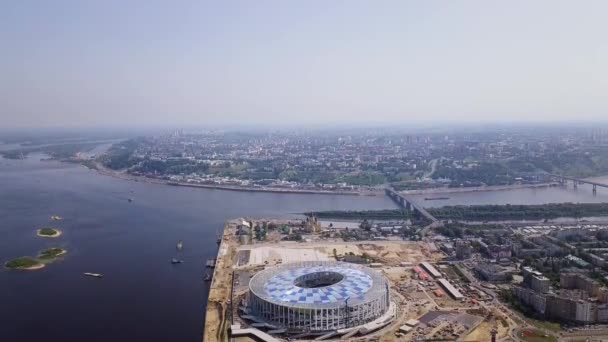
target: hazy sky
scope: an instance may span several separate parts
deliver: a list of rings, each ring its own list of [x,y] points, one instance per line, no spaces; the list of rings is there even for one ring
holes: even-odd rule
[[[527,0],[523,1],[405,1],[333,1],[229,1],[77,0],[71,1],[19,0],[0,3],[0,126],[61,126],[133,124],[185,124],[268,123],[373,122],[448,120],[608,120],[608,1]]]

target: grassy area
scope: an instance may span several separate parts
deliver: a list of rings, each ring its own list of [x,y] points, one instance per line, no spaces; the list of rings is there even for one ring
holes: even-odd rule
[[[553,336],[543,334],[541,331],[531,330],[524,330],[522,333],[522,339],[527,342],[557,342],[557,338]]]
[[[562,217],[571,217],[575,218],[588,217],[596,217],[605,216],[608,211],[608,203],[548,203],[550,204],[528,205],[470,205],[446,206],[438,208],[429,208],[428,211],[436,218],[442,220],[490,221],[497,220],[515,220],[530,219],[534,220],[551,219]]]
[[[529,318],[525,320],[531,324],[541,329],[543,329],[555,332],[561,332],[563,331],[559,323],[546,321],[542,321],[534,319]]]
[[[453,270],[454,274],[464,283],[469,285],[470,281],[462,272],[456,265],[452,265],[447,269],[449,269]]]
[[[40,260],[50,260],[54,259],[59,256],[66,253],[67,251],[63,249],[59,248],[50,248],[40,252],[39,257]]]
[[[40,235],[47,236],[55,236],[59,234],[59,230],[54,228],[45,227],[38,230],[38,234]]]
[[[17,269],[21,269],[35,267],[40,265],[40,263],[38,260],[28,257],[23,257],[15,259],[9,261],[5,263],[6,268]]]

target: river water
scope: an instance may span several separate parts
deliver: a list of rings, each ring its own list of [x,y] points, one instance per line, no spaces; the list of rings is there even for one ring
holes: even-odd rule
[[[437,207],[449,205],[472,205],[495,204],[537,204],[570,202],[575,203],[595,203],[608,202],[608,188],[597,187],[597,192],[594,196],[591,185],[580,185],[575,189],[571,182],[568,185],[542,188],[528,188],[508,190],[468,192],[409,196],[425,207]],[[593,179],[597,182],[608,184],[608,177],[599,177]],[[425,200],[425,198],[436,198],[439,197],[446,197],[449,199],[435,200]]]
[[[240,192],[167,186],[121,180],[101,175],[80,166],[55,162],[39,162],[40,155],[33,154],[25,160],[0,160],[0,261],[26,255],[35,256],[39,250],[54,246],[64,247],[69,251],[66,257],[38,271],[18,271],[0,270],[0,341],[14,342],[29,341],[178,341],[197,342],[201,340],[208,285],[203,281],[204,261],[216,255],[216,233],[227,219],[246,216],[266,217],[289,216],[307,211],[382,209],[396,207],[387,197],[287,194]],[[450,194],[447,201],[424,201],[424,196],[418,196],[425,206],[456,204],[576,202],[608,201],[608,190],[600,189],[595,197],[589,188],[580,186],[577,190],[556,188]],[[54,224],[64,231],[58,239],[43,239],[35,236],[36,227]],[[104,273],[103,279],[83,277],[82,272]],[[175,247],[177,240],[184,240],[184,250],[178,253]],[[171,265],[169,261],[174,257],[183,258],[184,264]],[[50,222],[50,215],[64,216],[64,221]]]
[[[386,197],[253,193],[165,186],[121,180],[101,175],[80,166],[56,162],[39,162],[41,155],[32,155],[26,160],[0,160],[0,262],[21,256],[36,256],[39,250],[55,246],[65,247],[69,252],[65,258],[37,271],[9,271],[0,266],[0,342],[43,341],[81,342],[86,341],[186,341],[201,342],[208,283],[203,282],[205,260],[217,255],[216,234],[227,219],[245,216],[286,216],[313,210],[358,209],[378,209],[395,207]],[[64,233],[58,239],[43,239],[34,235],[37,227],[56,224]],[[104,277],[99,279],[82,276],[83,272],[103,273]],[[178,253],[175,246],[178,240],[184,240],[183,252]],[[184,264],[170,265],[172,257],[183,259]],[[53,214],[66,219],[56,223],[49,221]]]

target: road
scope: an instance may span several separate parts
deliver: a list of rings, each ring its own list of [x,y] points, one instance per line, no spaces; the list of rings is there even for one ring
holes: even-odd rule
[[[423,179],[427,179],[432,177],[432,175],[436,172],[437,166],[439,159],[434,159],[430,161],[431,169],[430,171],[423,175]]]

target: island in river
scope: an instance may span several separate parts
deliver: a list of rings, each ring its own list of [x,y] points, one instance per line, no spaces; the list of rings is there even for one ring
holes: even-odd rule
[[[10,269],[27,270],[34,270],[44,268],[45,264],[33,258],[29,257],[21,257],[9,261],[5,263],[5,267]]]
[[[52,228],[46,227],[37,230],[37,235],[41,237],[59,237],[62,233],[62,231],[56,228]]]
[[[56,248],[51,248],[41,251],[38,256],[39,260],[50,261],[54,260],[55,259],[60,256],[67,254],[67,250],[60,248],[58,248],[54,247]]]

